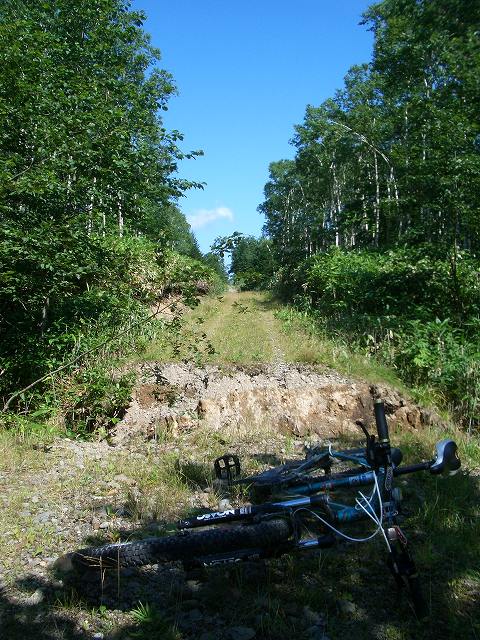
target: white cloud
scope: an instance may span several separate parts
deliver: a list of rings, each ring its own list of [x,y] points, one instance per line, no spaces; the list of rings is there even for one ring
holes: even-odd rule
[[[233,222],[234,214],[228,207],[218,207],[213,209],[200,209],[195,211],[190,215],[187,216],[187,220],[191,226],[193,230],[198,229],[220,219],[227,219]]]

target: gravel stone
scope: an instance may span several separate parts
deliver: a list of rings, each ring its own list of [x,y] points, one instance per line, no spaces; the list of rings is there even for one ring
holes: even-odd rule
[[[27,599],[27,603],[30,605],[37,605],[41,603],[45,598],[45,594],[43,590],[39,588]]]
[[[346,615],[352,615],[356,610],[356,606],[353,602],[346,600],[338,600],[337,603],[338,608],[341,614]]]

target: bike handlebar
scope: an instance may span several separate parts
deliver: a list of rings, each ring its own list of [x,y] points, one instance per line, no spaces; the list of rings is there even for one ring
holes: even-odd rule
[[[374,406],[375,418],[378,436],[380,441],[389,441],[389,435],[385,412],[385,407],[383,401],[379,400],[376,400]]]

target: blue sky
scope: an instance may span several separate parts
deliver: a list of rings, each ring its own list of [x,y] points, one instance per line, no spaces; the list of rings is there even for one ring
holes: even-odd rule
[[[207,252],[215,236],[229,234],[236,230],[253,235],[261,234],[263,218],[255,209],[263,201],[263,188],[268,178],[269,162],[294,156],[294,149],[289,145],[294,125],[302,122],[306,104],[318,105],[342,86],[343,77],[350,66],[371,60],[372,34],[359,24],[362,12],[372,3],[362,0],[247,0],[233,2],[214,0],[133,0],[133,8],[144,10],[147,15],[145,29],[152,35],[152,43],[162,51],[162,67],[173,73],[180,95],[172,99],[163,120],[168,129],[177,129],[185,135],[182,150],[203,149],[205,156],[182,163],[179,176],[207,183],[204,190],[191,191],[178,203],[191,223],[202,250]]]

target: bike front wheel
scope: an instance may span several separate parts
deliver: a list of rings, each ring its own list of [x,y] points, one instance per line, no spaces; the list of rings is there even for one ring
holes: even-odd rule
[[[191,562],[201,558],[243,550],[254,549],[272,552],[282,547],[292,535],[292,525],[285,519],[275,518],[261,523],[230,527],[218,527],[200,532],[184,531],[172,536],[146,539],[132,542],[118,543],[97,547],[82,549],[72,554],[72,564],[78,568],[99,567],[130,567],[169,562],[177,560]]]

